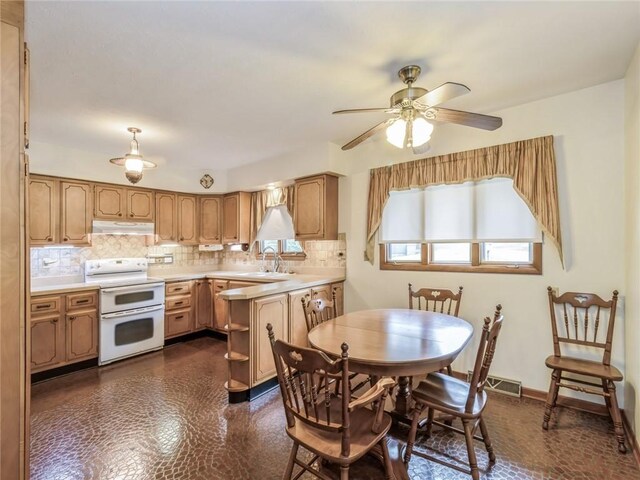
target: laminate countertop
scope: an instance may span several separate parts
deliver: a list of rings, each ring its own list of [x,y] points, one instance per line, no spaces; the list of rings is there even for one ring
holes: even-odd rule
[[[333,283],[345,281],[345,274],[318,275],[314,274],[291,274],[264,272],[226,271],[211,271],[209,272],[191,272],[164,274],[153,273],[150,277],[167,282],[195,280],[204,278],[211,279],[231,280],[253,282],[260,282],[260,285],[231,289],[220,292],[220,296],[229,300],[244,300],[266,296]],[[52,294],[61,294],[86,290],[96,290],[100,287],[96,284],[89,284],[81,282],[61,283],[48,285],[32,286],[31,291],[31,296],[38,296]]]

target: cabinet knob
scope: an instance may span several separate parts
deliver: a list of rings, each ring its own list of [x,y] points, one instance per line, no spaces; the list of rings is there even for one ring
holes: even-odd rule
[[[69,240],[68,237],[64,237],[63,240],[64,241],[68,241]]]
[[[53,240],[52,237],[48,237],[47,236],[46,241],[51,242]]]
[[[117,213],[119,214],[117,215],[121,217],[122,215],[122,213]]]
[[[133,213],[130,213],[129,216],[132,217],[134,216]]]
[[[184,241],[184,237],[180,237],[180,241]]]
[[[58,318],[55,318],[51,320],[52,323],[56,323],[58,322]]]
[[[77,318],[75,316],[71,316],[70,318],[69,316],[69,320],[74,320]]]

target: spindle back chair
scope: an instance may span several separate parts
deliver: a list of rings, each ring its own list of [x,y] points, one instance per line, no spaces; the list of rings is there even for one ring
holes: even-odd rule
[[[422,288],[416,291],[412,291],[412,284],[408,283],[409,293],[409,308],[414,309],[414,299],[417,298],[417,309],[442,313],[455,316],[458,316],[462,295],[463,287],[460,286],[457,294],[450,290],[446,289],[426,288]]]
[[[621,415],[617,401],[615,382],[623,380],[623,375],[617,368],[611,365],[611,353],[618,297],[618,291],[614,289],[611,300],[605,300],[593,293],[567,292],[557,296],[550,286],[547,290],[552,328],[554,354],[548,357],[545,362],[546,366],[552,370],[551,380],[543,420],[543,429],[547,430],[552,413],[557,403],[559,387],[566,388],[585,393],[603,396],[613,422],[619,453],[625,453],[624,433]],[[577,348],[584,347],[594,349],[602,354],[600,362],[563,354],[563,346],[573,345]],[[566,372],[599,379],[599,383],[565,376]]]
[[[321,298],[312,298],[309,296],[304,296],[301,300],[308,332],[318,325],[336,317],[336,293],[335,289],[332,289],[332,300],[328,300]]]

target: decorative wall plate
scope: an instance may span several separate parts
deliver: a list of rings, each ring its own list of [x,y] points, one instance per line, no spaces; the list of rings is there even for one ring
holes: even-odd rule
[[[214,184],[214,180],[212,176],[208,174],[204,174],[200,180],[200,184],[206,189],[208,189]]]

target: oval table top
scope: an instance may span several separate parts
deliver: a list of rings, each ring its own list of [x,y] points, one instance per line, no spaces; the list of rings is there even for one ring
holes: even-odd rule
[[[413,376],[435,371],[450,365],[470,340],[473,334],[473,325],[460,318],[435,312],[405,309],[381,309],[358,311],[346,314],[325,322],[311,330],[307,336],[311,346],[324,352],[335,359],[341,355],[341,343],[346,342],[349,346],[349,371],[380,376]]]

